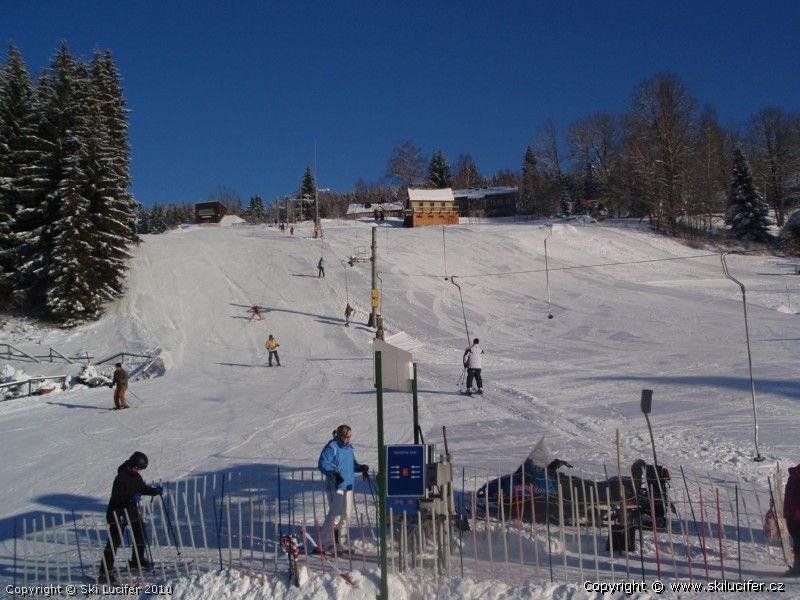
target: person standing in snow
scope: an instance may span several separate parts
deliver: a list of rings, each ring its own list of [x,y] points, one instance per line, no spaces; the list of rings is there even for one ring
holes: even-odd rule
[[[115,365],[115,369],[112,381],[109,385],[110,388],[116,386],[114,393],[114,409],[124,409],[129,408],[125,396],[128,385],[129,376],[122,366],[122,363],[118,362]]]
[[[276,361],[277,366],[281,366],[278,354],[277,349],[280,345],[277,339],[273,337],[270,333],[268,339],[264,345],[268,352],[268,366],[271,367],[272,365],[273,354]]]
[[[290,228],[290,235],[293,236],[294,234],[294,228],[292,225]]]
[[[786,521],[787,528],[792,540],[793,550],[793,562],[787,575],[800,576],[800,464],[788,469],[789,476],[786,484],[783,507],[783,515]]]
[[[317,266],[318,270],[318,278],[320,277],[325,278],[324,261],[323,257],[321,257],[318,262]]]
[[[118,467],[117,474],[113,482],[111,494],[105,517],[109,527],[109,536],[98,571],[98,579],[102,582],[115,581],[114,562],[117,551],[121,545],[125,529],[130,525],[134,541],[129,567],[133,569],[154,567],[145,555],[146,543],[144,524],[139,513],[137,501],[140,495],[157,496],[164,492],[160,486],[147,486],[139,473],[148,467],[148,459],[144,453],[136,451],[123,464]]]
[[[344,312],[345,318],[345,326],[349,328],[350,320],[350,319],[354,311],[354,310],[348,301]]]
[[[482,394],[482,378],[481,374],[482,364],[482,356],[484,352],[479,345],[479,339],[474,337],[472,345],[465,350],[463,357],[463,363],[467,371],[466,391],[468,395],[472,393],[472,384],[474,379],[477,385],[477,393]]]
[[[334,544],[338,544],[343,537],[348,537],[348,523],[353,511],[353,492],[356,472],[360,472],[364,478],[368,477],[369,469],[368,465],[359,463],[355,458],[354,449],[351,444],[352,430],[350,426],[342,423],[333,433],[333,437],[323,448],[318,461],[318,467],[325,477],[325,492],[328,498],[328,511],[321,533],[320,545],[324,548],[332,548]]]

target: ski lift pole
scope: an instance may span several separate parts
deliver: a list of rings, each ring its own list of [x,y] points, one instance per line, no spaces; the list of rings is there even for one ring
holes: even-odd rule
[[[547,299],[548,309],[548,319],[553,319],[553,316],[551,308],[551,299],[549,283],[549,269],[548,260],[547,245],[547,241],[552,235],[552,225],[548,229],[548,233],[544,239],[545,272],[546,280]]]
[[[340,263],[344,269],[345,278],[346,300],[347,304],[349,304],[349,294],[348,277],[348,273],[347,264],[346,262],[343,258],[340,262]]]
[[[737,284],[741,288],[745,329],[749,370],[754,427],[754,442],[756,455],[753,460],[757,462],[763,461],[764,457],[760,454],[759,447],[758,424],[755,393],[755,386],[753,374],[751,350],[746,302],[746,292],[744,284],[732,276],[729,272],[725,257],[727,253],[722,253],[720,256],[722,266],[725,276]]]
[[[449,277],[450,282],[458,288],[461,303],[462,311],[467,339],[468,347],[471,343],[471,340],[468,328],[466,316],[463,299],[462,288],[455,280],[457,276],[454,275]]]

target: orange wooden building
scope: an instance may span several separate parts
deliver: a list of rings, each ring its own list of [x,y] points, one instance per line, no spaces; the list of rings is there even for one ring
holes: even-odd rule
[[[408,188],[408,199],[404,217],[404,226],[409,227],[454,224],[459,224],[459,215],[451,188],[437,189],[420,189]]]

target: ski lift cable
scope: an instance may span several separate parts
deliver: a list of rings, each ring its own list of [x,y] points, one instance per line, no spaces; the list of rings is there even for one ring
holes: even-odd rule
[[[719,257],[719,252],[712,253],[653,259],[646,259],[634,261],[625,261],[593,264],[587,265],[578,265],[549,268],[549,271],[562,271],[586,269],[615,266],[652,263],[681,260],[711,257]],[[460,279],[485,277],[506,276],[524,274],[541,273],[547,270],[540,268],[527,270],[458,275]],[[404,277],[435,278],[440,278],[441,275],[422,273],[406,273],[384,272],[385,275]],[[756,250],[739,252],[743,254],[757,251]]]

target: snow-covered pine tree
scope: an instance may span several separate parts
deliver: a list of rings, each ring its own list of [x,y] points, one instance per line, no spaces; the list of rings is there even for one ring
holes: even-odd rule
[[[92,251],[98,263],[98,271],[95,275],[99,289],[107,301],[122,296],[126,263],[131,256],[127,248],[132,239],[130,213],[133,207],[127,192],[127,178],[123,173],[128,159],[121,157],[117,135],[112,133],[119,126],[114,116],[117,100],[115,89],[103,58],[97,52],[91,62],[88,79],[84,80],[88,126],[82,154],[82,168],[84,181],[81,193],[89,202],[91,223],[95,240]]]
[[[314,208],[316,185],[314,175],[310,166],[307,166],[302,180],[299,192],[301,215],[301,220],[314,219],[315,213]]]
[[[447,161],[441,151],[435,150],[433,154],[428,166],[428,184],[433,187],[438,189],[447,188],[452,186],[452,175],[450,167]]]
[[[81,322],[97,318],[102,312],[103,303],[114,296],[114,288],[108,280],[107,241],[99,236],[92,218],[93,200],[88,194],[107,195],[106,180],[102,172],[104,139],[101,132],[94,131],[99,125],[98,112],[93,107],[93,101],[88,69],[70,56],[66,46],[62,45],[50,74],[52,95],[46,109],[56,120],[49,140],[61,147],[51,150],[52,170],[59,175],[54,187],[47,196],[47,203],[54,217],[47,226],[45,238],[49,243],[47,264],[40,270],[44,275],[46,291],[46,305],[51,318],[65,326],[73,326]]]
[[[66,44],[62,43],[47,69],[40,77],[36,90],[38,106],[37,136],[39,151],[32,157],[31,166],[37,170],[37,185],[36,196],[28,207],[21,211],[19,216],[24,222],[19,231],[20,264],[15,273],[16,292],[30,310],[49,312],[48,292],[49,284],[48,270],[52,263],[54,224],[62,217],[60,204],[63,199],[64,168],[68,165],[73,170],[79,166],[66,160],[70,157],[77,161],[84,133],[76,131],[77,110],[85,115],[85,108],[80,105],[82,70],[70,54]],[[85,122],[79,130],[86,132]]]
[[[105,51],[101,57],[96,56],[92,63],[99,62],[98,74],[93,83],[101,94],[101,108],[108,131],[110,144],[113,155],[113,169],[115,177],[114,198],[114,209],[125,224],[125,234],[130,243],[138,244],[139,240],[136,231],[136,210],[139,204],[130,194],[129,189],[131,184],[130,163],[130,144],[128,134],[128,111],[124,98],[118,70],[109,51]]]
[[[740,239],[758,242],[768,242],[771,237],[768,231],[769,224],[768,209],[760,193],[755,186],[749,165],[740,146],[734,148],[731,173],[731,183],[726,214],[726,223],[731,226],[730,233]]]
[[[539,194],[539,187],[536,155],[530,146],[528,146],[523,158],[521,179],[518,191],[518,203],[517,210],[518,214],[533,215],[537,215],[537,197]]]
[[[7,62],[0,72],[0,270],[3,274],[0,278],[0,305],[7,304],[13,295],[25,286],[19,285],[17,269],[31,258],[31,248],[25,243],[27,231],[36,228],[35,209],[41,196],[42,179],[38,157],[40,146],[37,137],[37,126],[38,118],[35,91],[21,55],[13,45],[8,48]]]

